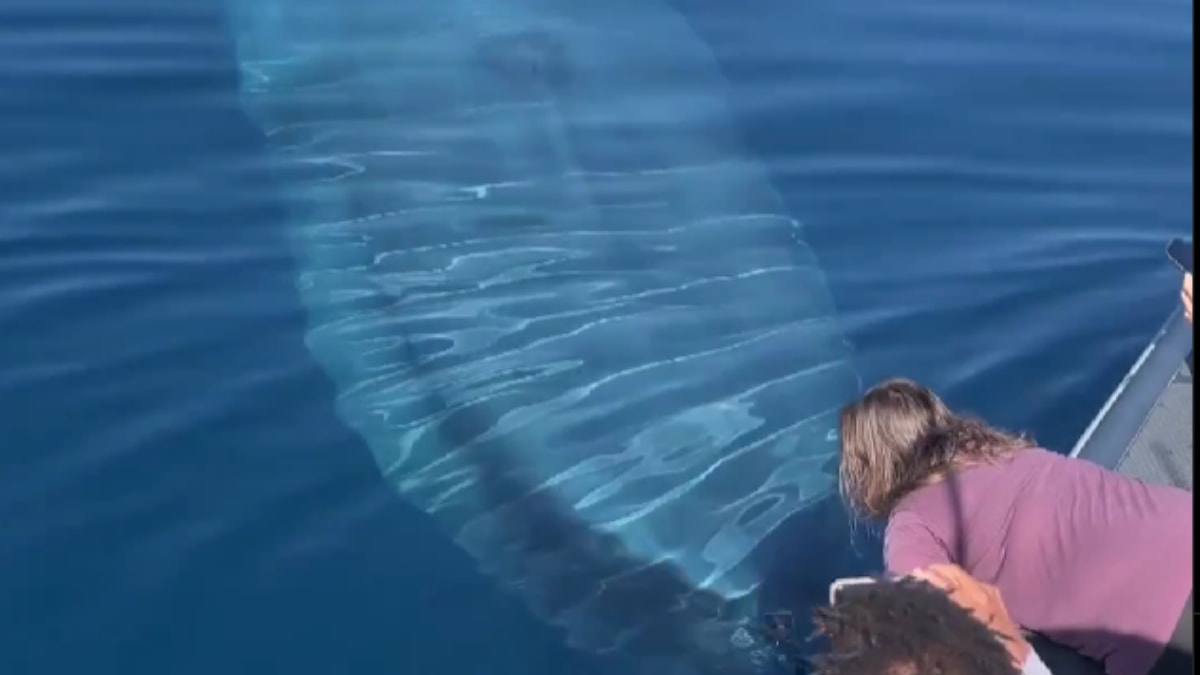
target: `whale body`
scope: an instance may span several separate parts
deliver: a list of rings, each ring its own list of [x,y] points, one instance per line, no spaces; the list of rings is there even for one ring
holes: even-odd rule
[[[310,317],[306,345],[337,385],[339,415],[366,441],[383,474],[409,503],[433,516],[456,542],[579,649],[630,659],[625,673],[760,673],[774,667],[755,629],[770,568],[762,554],[788,523],[833,527],[837,411],[860,387],[824,277],[798,223],[786,213],[764,170],[741,146],[714,58],[680,15],[653,0],[441,0],[435,3],[412,0],[241,0],[230,4],[246,110],[267,135],[288,204],[301,293]],[[791,527],[794,564],[818,564],[835,554],[796,543],[804,533]]]

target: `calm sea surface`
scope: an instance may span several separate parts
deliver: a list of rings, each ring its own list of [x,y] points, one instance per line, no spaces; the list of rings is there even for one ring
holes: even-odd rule
[[[303,344],[304,322],[278,189],[259,172],[266,143],[240,110],[231,40],[217,2],[10,0],[0,6],[0,600],[0,674],[406,673],[413,675],[553,675],[588,672],[588,663],[564,647],[561,637],[475,572],[475,565],[383,483],[366,447],[334,415],[334,390]],[[1176,301],[1177,277],[1163,260],[1162,243],[1192,227],[1192,4],[1186,0],[806,0],[674,1],[714,52],[737,103],[741,129],[818,251],[866,382],[898,373],[921,379],[960,404],[1065,451]]]

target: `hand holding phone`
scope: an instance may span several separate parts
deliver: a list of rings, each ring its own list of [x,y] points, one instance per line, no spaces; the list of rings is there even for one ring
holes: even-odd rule
[[[866,585],[875,583],[879,580],[875,577],[847,577],[837,579],[831,583],[829,590],[829,603],[831,606],[836,605],[843,592],[849,587]]]
[[[1185,274],[1181,293],[1181,302],[1183,306],[1185,319],[1191,324],[1193,311],[1192,302],[1192,273]]]
[[[1194,261],[1194,245],[1179,238],[1173,238],[1168,242],[1166,250],[1167,256],[1172,262],[1184,275],[1180,296],[1184,311],[1184,317],[1191,325],[1193,312],[1192,301],[1192,277]]]

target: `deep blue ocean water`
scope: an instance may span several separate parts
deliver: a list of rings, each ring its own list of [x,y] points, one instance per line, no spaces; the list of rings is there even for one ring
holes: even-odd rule
[[[0,7],[0,429],[0,673],[411,673],[481,675],[588,673],[589,663],[488,580],[421,515],[385,486],[367,449],[335,417],[333,387],[302,344],[304,324],[277,186],[261,171],[265,142],[240,109],[232,45],[218,2],[11,0]],[[1066,450],[1176,301],[1178,277],[1162,258],[1163,242],[1192,228],[1192,6],[1185,0],[1116,1],[950,0],[817,2],[674,0],[715,53],[738,106],[738,124],[818,251],[865,380],[908,374],[1000,424],[1031,430],[1049,447]]]

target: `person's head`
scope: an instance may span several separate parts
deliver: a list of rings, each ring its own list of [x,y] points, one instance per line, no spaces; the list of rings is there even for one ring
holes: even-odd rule
[[[956,467],[1000,459],[1031,443],[1027,438],[996,429],[977,419],[954,414],[932,390],[909,380],[891,379],[871,388],[860,398],[842,409],[840,417],[841,454],[839,472],[839,487],[843,497],[855,513],[872,518],[886,518],[905,496],[928,481],[941,477]]]
[[[1000,635],[979,621],[942,591],[923,581],[908,577],[856,587],[831,606],[818,609],[815,614],[816,632],[829,640],[829,651],[813,660],[816,675],[1019,675]]]

